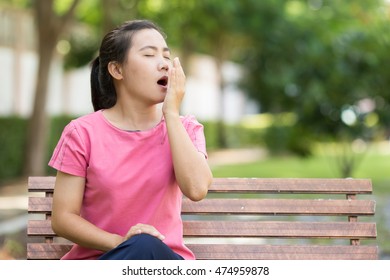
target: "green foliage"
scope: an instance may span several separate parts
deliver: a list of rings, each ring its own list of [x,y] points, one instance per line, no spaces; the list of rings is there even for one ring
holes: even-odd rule
[[[288,144],[289,140],[291,137],[291,128],[286,126],[270,126],[266,131],[264,138],[265,143],[271,154],[282,154],[288,151]]]
[[[264,145],[264,130],[257,128],[249,128],[244,126],[240,124],[232,125],[225,125],[225,130],[226,142],[229,148],[255,147],[262,146]],[[209,122],[201,122],[204,126],[204,131],[206,139],[207,149],[212,151],[213,150],[221,149],[222,147],[219,146],[218,136],[217,123],[208,121]]]
[[[0,182],[4,181],[4,180],[16,178],[22,176],[23,170],[23,163],[25,155],[25,151],[27,132],[27,120],[19,117],[12,116],[5,118],[0,118],[0,145],[1,149],[0,156]],[[50,136],[48,151],[48,161],[59,139],[63,129],[68,122],[73,118],[69,116],[59,116],[51,118],[51,122]],[[48,167],[47,170],[49,174],[54,174],[52,169]]]
[[[236,124],[234,125],[226,125],[225,130],[226,128],[227,146],[229,148],[239,148],[264,146],[264,130],[256,128],[250,128],[246,127],[241,124]]]
[[[388,89],[390,78],[390,59],[387,53],[390,46],[389,15],[383,8],[383,1],[378,0],[336,1],[277,0],[209,1],[168,1],[161,5],[151,5],[156,2],[151,0],[141,2],[142,11],[161,24],[169,35],[168,39],[185,54],[189,52],[204,52],[223,60],[228,59],[240,63],[247,71],[240,86],[254,99],[258,101],[263,111],[273,113],[294,112],[299,124],[284,131],[279,128],[274,128],[267,132],[269,145],[275,148],[284,147],[302,155],[308,155],[311,138],[334,139],[348,138],[352,140],[358,137],[369,140],[374,137],[373,133],[386,130],[373,129],[374,126],[390,127],[390,98]],[[353,108],[356,120],[348,123],[341,118],[348,108]],[[364,111],[361,107],[361,100],[371,100],[375,104],[373,111]],[[366,125],[373,114],[377,116],[377,124]],[[282,132],[287,139],[271,139]]]
[[[313,138],[309,135],[303,130],[298,127],[294,126],[284,126],[274,125],[266,129],[265,128],[264,138],[265,146],[269,152],[273,155],[281,155],[291,153],[304,157],[310,156],[312,153],[312,146]]]
[[[64,66],[66,70],[82,67],[90,63],[94,59],[97,54],[99,43],[98,39],[94,36],[92,34],[91,30],[86,29],[85,32],[75,32],[71,34],[69,39],[69,43],[71,47],[71,51],[65,56],[64,62]]]
[[[25,148],[25,143],[27,135],[27,123],[24,119],[17,117],[11,116],[13,117],[3,118],[5,117],[0,118],[0,182],[6,179],[18,177],[22,174],[23,163]]]
[[[378,125],[390,127],[389,116],[390,97],[388,92],[390,71],[389,70],[389,57],[384,50],[390,48],[388,16],[381,7],[382,1],[296,1],[261,1],[253,9],[260,12],[258,21],[248,25],[249,31],[252,35],[252,45],[246,46],[247,54],[243,61],[248,70],[243,86],[251,96],[259,102],[265,112],[295,112],[301,129],[294,134],[302,133],[316,135],[316,137],[330,137],[339,138],[348,136],[351,140],[357,137],[372,138],[372,127],[366,125],[370,112],[379,116]],[[342,119],[343,111],[352,107],[357,121],[348,124]],[[364,111],[360,105],[362,100],[371,100],[374,104],[373,112]]]
[[[69,69],[81,67],[90,63],[97,54],[101,40],[107,31],[122,23],[123,21],[132,19],[137,13],[137,1],[107,0],[90,0],[86,1],[79,1],[75,15],[75,23],[71,31],[66,37],[70,45],[70,50],[65,56],[65,69]],[[69,0],[63,2],[58,0],[55,2],[58,10],[65,9],[69,4]]]
[[[206,139],[206,143],[208,151],[209,150],[214,150],[218,148],[218,144],[216,130],[217,125],[216,122],[202,122],[202,123],[204,127],[204,132]]]
[[[32,5],[31,0],[0,0],[0,7],[11,7],[24,8],[28,8]]]

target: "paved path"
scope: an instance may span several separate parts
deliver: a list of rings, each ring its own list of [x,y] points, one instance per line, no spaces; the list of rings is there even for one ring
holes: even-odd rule
[[[18,231],[26,227],[27,217],[27,179],[19,179],[21,180],[14,181],[0,187],[0,236],[3,235]]]

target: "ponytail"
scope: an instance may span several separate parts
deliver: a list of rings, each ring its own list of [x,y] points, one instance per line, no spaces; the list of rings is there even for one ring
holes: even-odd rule
[[[91,98],[94,111],[96,111],[100,110],[99,100],[99,96],[101,95],[100,91],[99,78],[98,79],[99,73],[99,56],[92,61],[91,66],[92,66],[90,79],[91,89]]]
[[[106,109],[110,108],[115,105],[117,99],[116,94],[115,88],[113,83],[112,78],[108,71],[107,66],[103,68],[100,62],[100,58],[99,56],[93,60],[91,64],[91,74],[90,78],[91,92],[91,98],[94,111],[97,111],[102,109]]]

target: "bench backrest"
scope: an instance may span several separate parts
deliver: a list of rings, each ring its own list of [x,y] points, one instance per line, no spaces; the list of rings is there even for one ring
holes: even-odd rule
[[[378,249],[375,241],[377,233],[375,222],[369,221],[367,217],[375,215],[375,201],[369,198],[362,199],[363,195],[372,194],[371,180],[366,179],[288,179],[274,178],[270,179],[250,178],[215,178],[206,199],[197,203],[183,198],[182,213],[185,240],[187,245],[195,254],[198,259],[361,259],[378,259]],[[72,243],[56,236],[52,230],[50,221],[52,199],[55,177],[30,177],[28,183],[29,192],[41,193],[29,197],[28,211],[31,217],[28,223],[27,259],[58,259],[70,249]],[[368,243],[363,245],[361,240]]]

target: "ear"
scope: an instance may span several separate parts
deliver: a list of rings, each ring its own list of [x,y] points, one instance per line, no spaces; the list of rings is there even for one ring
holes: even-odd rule
[[[117,80],[121,80],[123,79],[121,65],[116,62],[112,62],[114,61],[110,62],[109,62],[108,66],[108,70],[112,77]]]

